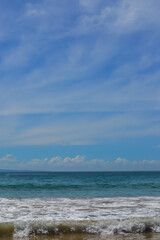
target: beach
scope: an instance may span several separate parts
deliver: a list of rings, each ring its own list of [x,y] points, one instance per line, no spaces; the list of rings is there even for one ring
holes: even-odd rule
[[[159,240],[160,238],[160,234],[156,233],[158,234],[153,233],[149,233],[149,234],[126,235],[106,236],[98,236],[83,234],[75,234],[69,235],[71,234],[66,235],[56,236],[39,236],[19,238],[7,237],[0,237],[0,240],[37,240]]]

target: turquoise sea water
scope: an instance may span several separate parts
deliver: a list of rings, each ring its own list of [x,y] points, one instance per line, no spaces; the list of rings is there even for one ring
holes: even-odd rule
[[[61,172],[55,173],[47,172],[43,173],[37,172],[23,173],[9,172],[7,173],[0,173],[0,238],[9,236],[10,240],[21,239],[39,236],[65,236],[77,234],[80,236],[87,234],[86,240],[93,239],[93,235],[100,239],[99,236],[105,238],[111,235],[117,236],[131,234],[131,239],[137,239],[137,234],[160,234],[160,172]],[[138,239],[147,239],[140,237]]]
[[[60,172],[54,173],[48,172],[38,173],[40,172],[23,173],[9,172],[7,173],[0,173],[0,198],[40,198],[44,197],[65,198],[87,198],[120,197],[143,196],[160,196],[160,172]]]

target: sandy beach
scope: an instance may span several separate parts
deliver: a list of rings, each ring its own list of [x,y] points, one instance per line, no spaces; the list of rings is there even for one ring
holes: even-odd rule
[[[0,237],[0,240],[159,240],[160,238],[160,234],[158,233],[150,233],[148,234],[138,234],[134,235],[130,234],[124,235],[117,235],[103,236],[87,234],[71,234],[63,235],[57,236],[59,235],[51,236],[45,236],[27,237],[22,238],[4,237]]]

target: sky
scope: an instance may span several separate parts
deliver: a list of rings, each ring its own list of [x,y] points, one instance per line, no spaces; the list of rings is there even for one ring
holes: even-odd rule
[[[0,11],[0,169],[60,171],[113,171],[160,170],[160,40],[160,0],[154,0],[24,0],[1,0]]]

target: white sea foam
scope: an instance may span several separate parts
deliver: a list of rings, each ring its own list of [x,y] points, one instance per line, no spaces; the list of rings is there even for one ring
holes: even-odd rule
[[[14,227],[14,235],[22,237],[31,235],[32,234],[48,234],[50,233],[55,234],[69,232],[83,232],[101,234],[105,235],[119,233],[137,233],[149,231],[160,232],[160,197],[141,197],[123,198],[117,197],[119,198],[103,198],[81,199],[56,198],[18,199],[10,199],[0,198],[0,223],[11,223]]]

